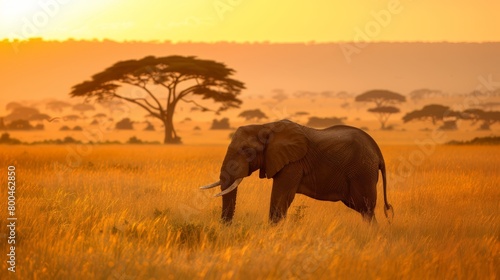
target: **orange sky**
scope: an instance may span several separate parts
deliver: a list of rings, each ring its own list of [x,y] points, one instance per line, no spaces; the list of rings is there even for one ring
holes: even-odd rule
[[[253,0],[147,0],[143,1],[119,0],[84,1],[80,0],[0,0],[0,38],[13,38],[26,39],[32,37],[62,40],[70,38],[81,39],[146,40],[194,41],[203,42],[226,41],[246,42],[251,41],[296,42],[375,41],[442,41],[467,42],[500,41],[500,18],[497,13],[500,9],[500,1],[488,0],[471,1],[443,0],[439,1],[423,0],[357,0],[275,1]]]

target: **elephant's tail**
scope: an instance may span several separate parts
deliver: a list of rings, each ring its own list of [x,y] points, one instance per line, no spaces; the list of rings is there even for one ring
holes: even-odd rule
[[[394,211],[392,205],[388,203],[387,196],[386,185],[387,187],[386,172],[385,163],[382,159],[382,161],[379,168],[381,170],[383,182],[383,186],[384,204],[384,213],[390,224],[394,216]],[[391,217],[389,218],[388,210],[389,211],[391,212]]]

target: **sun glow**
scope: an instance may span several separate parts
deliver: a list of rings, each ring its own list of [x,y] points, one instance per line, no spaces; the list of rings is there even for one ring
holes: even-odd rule
[[[21,18],[27,16],[32,13],[37,9],[39,4],[35,1],[31,0],[0,0],[0,12],[2,23],[12,23]]]
[[[155,40],[212,42],[219,41],[235,41],[240,42],[259,41],[282,42],[311,42],[352,41],[359,37],[358,30],[371,30],[367,37],[371,41],[472,41],[479,42],[500,40],[500,33],[491,28],[498,25],[499,18],[495,14],[500,8],[500,3],[487,0],[480,0],[476,2],[437,1],[425,0],[415,1],[403,0],[369,1],[358,0],[348,1],[312,1],[308,3],[301,1],[290,1],[286,3],[260,0],[248,1],[222,0],[205,1],[193,0],[176,1],[170,0],[156,1],[108,0],[94,1],[72,0],[0,0],[0,38],[12,38],[24,39],[39,37],[50,40],[81,39],[92,39],[135,40],[146,41]]]

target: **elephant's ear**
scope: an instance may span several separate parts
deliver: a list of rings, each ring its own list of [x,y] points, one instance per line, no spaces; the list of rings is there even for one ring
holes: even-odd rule
[[[307,139],[300,125],[289,121],[280,121],[275,127],[279,127],[279,129],[275,129],[271,128],[273,132],[269,134],[268,141],[265,150],[265,155],[264,159],[265,163],[265,170],[267,178],[271,178],[286,165],[299,160],[305,156],[307,152]]]

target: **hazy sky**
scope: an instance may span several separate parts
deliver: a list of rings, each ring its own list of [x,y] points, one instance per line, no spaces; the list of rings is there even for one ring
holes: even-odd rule
[[[500,1],[492,0],[467,1],[463,0],[344,0],[287,1],[243,0],[147,0],[142,1],[124,0],[103,0],[97,1],[69,0],[0,0],[0,38],[21,38],[37,37],[62,40],[69,38],[82,39],[144,40],[197,41],[209,42],[222,41],[318,42],[347,41],[442,41],[466,42],[500,41]]]

